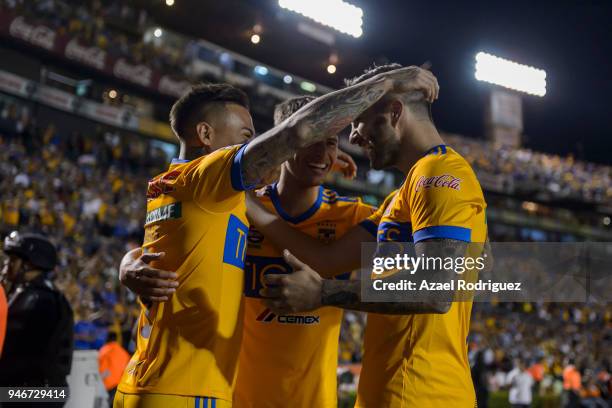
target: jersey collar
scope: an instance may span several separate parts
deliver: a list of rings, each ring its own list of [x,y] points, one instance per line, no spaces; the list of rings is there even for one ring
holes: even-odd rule
[[[447,150],[447,146],[445,144],[442,144],[435,146],[428,150],[424,155],[425,156],[432,154],[442,154],[440,155],[446,154]]]
[[[323,194],[323,186],[319,186],[319,189],[316,201],[310,208],[299,216],[293,217],[286,213],[281,206],[281,205],[277,189],[277,183],[274,183],[270,191],[270,198],[278,214],[285,220],[294,224],[300,223],[306,220],[315,214],[321,206]]]

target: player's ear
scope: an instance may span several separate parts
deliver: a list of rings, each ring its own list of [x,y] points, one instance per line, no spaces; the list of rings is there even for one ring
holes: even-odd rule
[[[399,99],[394,99],[390,101],[389,110],[391,117],[391,124],[394,128],[398,123],[403,112],[404,107],[402,103]]]
[[[208,153],[212,151],[212,146],[214,134],[214,128],[207,122],[203,121],[196,124],[196,136],[199,142],[202,146],[204,150]]]

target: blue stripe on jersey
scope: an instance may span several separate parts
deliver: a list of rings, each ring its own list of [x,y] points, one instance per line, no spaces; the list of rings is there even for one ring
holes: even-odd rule
[[[200,408],[200,397],[195,397],[195,408]]]
[[[211,408],[216,408],[216,398],[212,398],[211,401]]]
[[[377,242],[409,242],[412,240],[411,233],[412,230],[410,222],[383,222],[379,224],[377,231]]]
[[[302,214],[296,217],[293,217],[286,213],[281,206],[276,184],[275,183],[270,191],[270,198],[277,212],[282,218],[291,223],[296,224],[300,223],[306,220],[312,216],[317,212],[320,207],[323,200],[323,188],[321,185],[319,188],[318,195],[316,200],[312,207]]]
[[[425,239],[442,238],[453,239],[471,243],[471,229],[462,227],[452,226],[429,226],[431,227],[426,227],[419,230],[414,233],[414,242],[416,243]]]
[[[378,225],[374,222],[368,219],[365,219],[358,224],[371,234],[372,236],[376,237],[377,235]]]
[[[242,177],[241,161],[245,150],[248,144],[244,144],[237,152],[234,157],[231,167],[231,183],[234,190],[238,191],[242,191],[250,189],[254,189],[255,185],[248,186],[244,184]]]

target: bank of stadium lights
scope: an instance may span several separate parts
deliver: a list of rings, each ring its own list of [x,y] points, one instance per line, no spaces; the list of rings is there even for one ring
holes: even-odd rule
[[[173,0],[167,0],[165,1],[166,5],[170,7],[174,5],[175,1]]]
[[[363,23],[363,12],[361,8],[341,0],[279,0],[279,7],[298,13],[319,23],[325,25],[343,33],[359,38],[363,33],[362,27]]]
[[[253,44],[258,44],[261,40],[261,39],[260,35],[256,34],[253,34],[250,39]]]
[[[540,69],[510,61],[484,52],[479,52],[475,57],[476,62],[475,79],[490,83],[514,90],[541,97],[546,94],[546,72]]]
[[[155,28],[154,33],[153,33],[156,38],[160,38],[161,37],[163,33],[162,29],[158,27],[159,28]]]

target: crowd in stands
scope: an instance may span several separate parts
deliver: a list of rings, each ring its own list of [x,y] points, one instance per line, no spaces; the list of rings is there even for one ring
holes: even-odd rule
[[[535,383],[534,396],[561,396],[565,403],[582,400],[584,406],[608,406],[605,401],[610,402],[612,397],[612,311],[607,305],[599,306],[592,304],[526,303],[475,303],[469,339],[470,356],[477,392],[494,392],[507,387],[507,374],[519,364],[524,364]]]
[[[489,143],[455,135],[445,135],[446,142],[457,149],[470,163],[476,171],[486,172],[490,174],[507,176],[507,188],[537,191],[545,191],[555,198],[599,203],[612,204],[612,166],[608,166],[576,160],[573,156],[562,157],[555,155],[537,152],[524,148],[519,149],[499,146]]]
[[[0,6],[9,9],[34,21],[42,21],[56,29],[59,34],[67,34],[77,38],[81,46],[95,46],[107,52],[111,58],[124,58],[133,64],[142,64],[161,71],[167,74],[173,74],[181,77],[185,76],[184,50],[143,41],[143,32],[151,22],[146,9],[136,7],[131,1],[108,0],[87,0],[76,2],[64,0],[0,0]]]
[[[32,18],[43,19],[57,29],[77,36],[83,45],[94,45],[107,51],[111,56],[128,58],[133,64],[145,64],[167,74],[174,74],[183,77],[187,76],[186,68],[188,59],[193,58],[188,47],[167,47],[160,43],[144,42],[142,32],[151,22],[146,10],[127,2],[112,0],[90,0],[79,2],[75,5],[65,0],[0,0],[1,5]],[[511,193],[516,190],[548,193],[555,198],[607,204],[612,204],[612,167],[580,161],[571,156],[563,157],[522,149],[507,148],[476,140],[447,134],[446,139],[451,146],[455,146],[478,172],[503,176],[505,188]],[[123,27],[136,27],[131,33]]]
[[[149,175],[158,173],[167,161],[164,152],[154,148],[143,139],[131,140],[113,131],[100,128],[98,134],[60,134],[52,124],[39,126],[28,118],[27,109],[13,104],[0,105],[0,232],[3,236],[15,229],[45,233],[58,245],[60,265],[57,269],[56,281],[73,305],[75,314],[76,348],[98,348],[105,342],[108,330],[114,331],[126,341],[130,339],[133,325],[138,313],[133,295],[118,284],[118,261],[126,250],[140,244],[142,237],[142,223],[145,206],[144,194]]]

